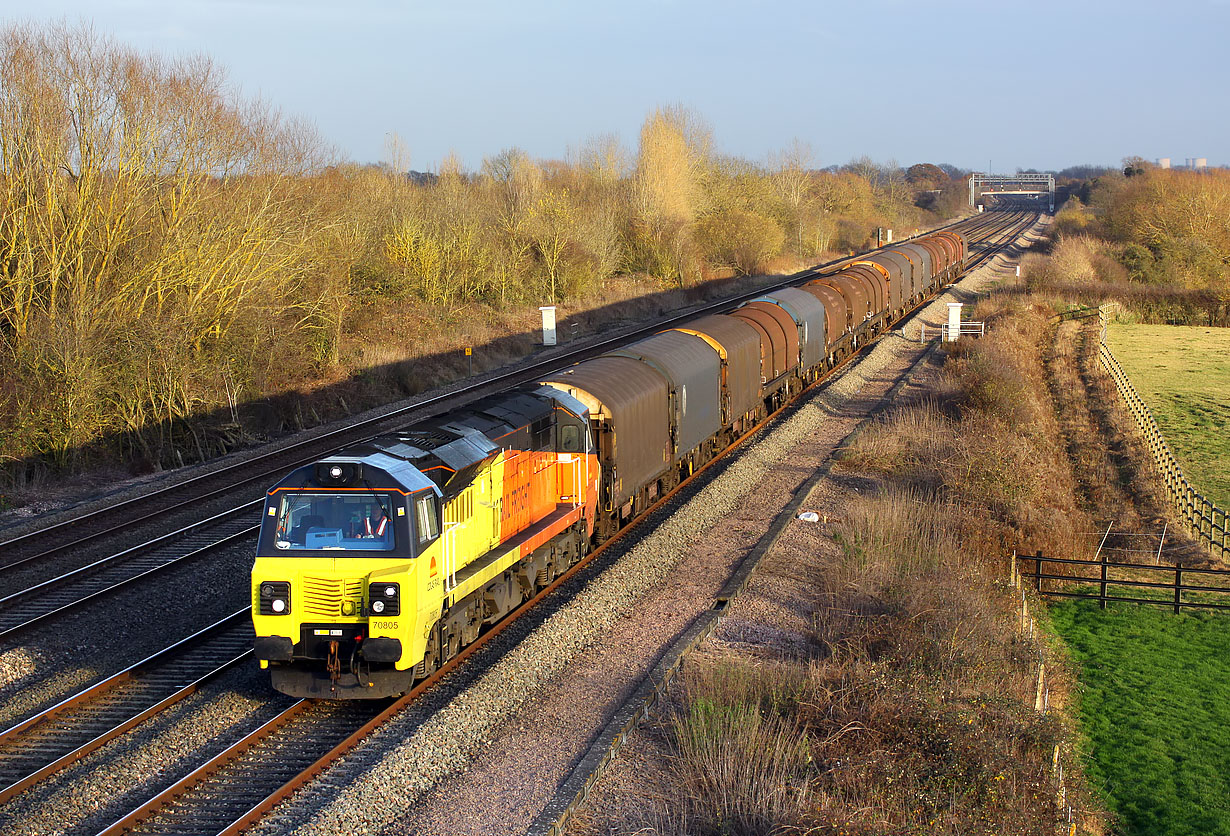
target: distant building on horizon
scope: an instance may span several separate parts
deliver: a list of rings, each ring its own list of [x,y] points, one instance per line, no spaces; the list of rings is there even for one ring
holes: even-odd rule
[[[1184,165],[1175,168],[1182,170],[1199,170],[1208,168],[1208,162],[1207,158],[1184,158]],[[1156,164],[1159,169],[1172,169],[1172,160],[1168,157],[1164,157],[1156,159]]]

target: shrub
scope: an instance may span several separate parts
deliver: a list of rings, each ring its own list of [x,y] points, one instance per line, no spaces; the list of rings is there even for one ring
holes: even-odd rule
[[[697,223],[697,239],[702,252],[710,262],[732,268],[739,275],[749,275],[763,272],[768,261],[780,253],[785,241],[785,233],[781,226],[771,218],[746,211],[733,210],[705,216]]]

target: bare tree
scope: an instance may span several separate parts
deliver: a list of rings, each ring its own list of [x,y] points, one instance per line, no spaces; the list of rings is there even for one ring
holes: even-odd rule
[[[810,145],[796,138],[790,146],[770,156],[771,176],[774,188],[787,210],[788,224],[793,231],[796,250],[803,251],[803,211],[805,202],[810,199],[813,182],[811,173],[814,157],[814,153]]]
[[[556,192],[547,190],[533,209],[534,222],[531,227],[530,234],[547,277],[549,299],[552,304],[559,300],[559,289],[565,254],[574,233],[576,220],[567,200],[567,192]]]

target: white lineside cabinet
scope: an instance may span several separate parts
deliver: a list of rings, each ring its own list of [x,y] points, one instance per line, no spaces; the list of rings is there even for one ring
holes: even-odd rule
[[[964,303],[955,302],[947,303],[948,309],[948,324],[946,336],[946,341],[957,341],[961,332],[961,311]]]
[[[554,346],[557,344],[556,321],[556,306],[543,306],[539,308],[542,314],[542,331],[543,337],[542,342],[544,346]]]

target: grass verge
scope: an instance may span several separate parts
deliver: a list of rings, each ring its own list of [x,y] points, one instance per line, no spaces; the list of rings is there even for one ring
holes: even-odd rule
[[[1230,673],[1230,616],[1199,612],[1176,616],[1164,609],[1129,605],[1110,605],[1104,612],[1093,602],[1074,601],[1050,605],[1051,622],[1080,666],[1079,716],[1087,742],[1085,754],[1087,774],[1093,785],[1101,787],[1108,805],[1119,818],[1122,832],[1136,836],[1230,834]]]
[[[1225,431],[1230,419],[1230,329],[1157,325],[1116,325],[1109,327],[1108,340],[1112,351],[1153,413],[1172,450],[1181,463],[1188,477],[1220,507],[1230,509],[1230,473],[1225,463],[1230,460],[1230,436]]]

